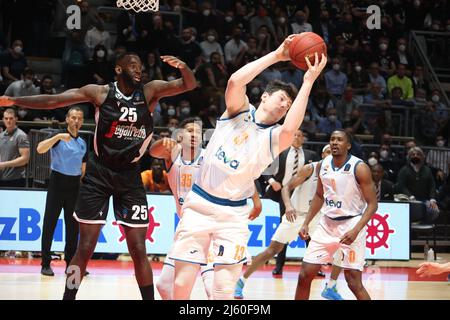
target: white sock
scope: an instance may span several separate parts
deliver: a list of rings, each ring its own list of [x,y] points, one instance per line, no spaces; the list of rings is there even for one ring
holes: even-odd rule
[[[333,279],[330,279],[327,285],[328,288],[330,288],[334,287],[337,283],[337,281]]]
[[[248,280],[243,276],[239,278],[244,282],[242,283],[246,284],[244,283]]]

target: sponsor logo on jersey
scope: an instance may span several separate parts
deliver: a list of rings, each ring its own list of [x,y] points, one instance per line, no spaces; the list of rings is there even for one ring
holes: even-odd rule
[[[228,157],[223,149],[223,146],[220,146],[218,150],[215,154],[215,156],[225,164],[229,165],[232,169],[236,169],[239,167],[240,163],[240,162],[234,159],[232,159]]]
[[[145,139],[146,137],[146,130],[144,125],[143,124],[140,128],[136,128],[134,124],[128,125],[118,125],[118,121],[113,121],[111,125],[110,129],[107,134],[105,134],[106,139],[107,138],[112,138],[113,136],[117,136],[117,138],[138,138]]]
[[[326,205],[330,207],[334,207],[339,209],[340,208],[342,207],[342,201],[338,201],[330,200],[327,198],[325,198]]]
[[[247,132],[245,132],[241,135],[235,136],[233,139],[233,143],[236,145],[240,145],[246,141],[247,141],[249,136]]]

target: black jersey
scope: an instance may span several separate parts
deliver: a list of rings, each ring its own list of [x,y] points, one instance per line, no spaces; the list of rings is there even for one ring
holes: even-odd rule
[[[136,165],[137,162],[146,151],[151,140],[153,131],[153,118],[148,108],[148,104],[145,98],[142,86],[134,91],[132,95],[128,97],[121,93],[117,86],[117,83],[110,83],[107,97],[103,104],[96,109],[95,120],[97,124],[94,139],[94,150],[100,162],[113,169],[119,170],[129,168]]]

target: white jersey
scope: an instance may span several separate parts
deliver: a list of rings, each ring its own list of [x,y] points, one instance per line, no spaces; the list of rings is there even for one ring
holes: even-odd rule
[[[347,160],[341,168],[336,168],[333,163],[333,159],[332,155],[328,156],[324,159],[323,159],[320,171],[320,178],[323,186],[324,194],[324,204],[321,210],[322,210],[323,214],[333,219],[356,216],[362,214],[366,204],[355,176],[356,165],[363,160],[349,154]]]
[[[168,171],[168,179],[169,185],[171,189],[176,203],[178,216],[181,214],[181,208],[184,202],[184,200],[187,194],[192,188],[193,183],[197,177],[199,170],[205,154],[205,149],[202,148],[200,153],[194,161],[190,162],[185,162],[182,158],[180,151],[178,155],[172,164]]]
[[[317,164],[320,162],[313,162],[306,165],[313,166],[313,171],[310,177],[297,187],[294,190],[291,197],[291,201],[296,211],[302,212],[303,213],[307,213],[311,204],[313,198],[316,192],[318,179]]]
[[[255,108],[250,105],[248,110],[242,112],[230,118],[217,120],[216,128],[207,147],[202,165],[194,187],[194,192],[201,193],[210,199],[215,197],[237,202],[241,202],[254,194],[255,187],[254,182],[271,163],[278,154],[278,139],[272,139],[272,131],[277,125],[269,126],[255,123]]]

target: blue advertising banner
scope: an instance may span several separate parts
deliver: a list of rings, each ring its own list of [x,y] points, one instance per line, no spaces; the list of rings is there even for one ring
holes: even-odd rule
[[[0,250],[41,251],[41,235],[46,196],[46,191],[32,191],[0,190]],[[404,203],[379,203],[378,211],[367,225],[367,245],[366,258],[376,260],[409,260],[409,205]],[[165,254],[170,250],[176,225],[178,221],[174,201],[172,195],[158,195],[148,194],[150,224],[148,229],[146,245],[148,254]],[[249,252],[253,257],[269,246],[272,237],[280,221],[279,217],[278,204],[268,199],[262,199],[263,210],[260,216],[249,224],[250,234],[248,244]],[[124,253],[128,252],[122,228],[115,222],[113,212],[111,199],[107,221],[101,232],[95,252]],[[54,251],[64,251],[64,223],[62,213],[56,227],[52,249]],[[305,249],[305,242],[299,238],[288,245],[287,257],[299,258],[303,257]]]

